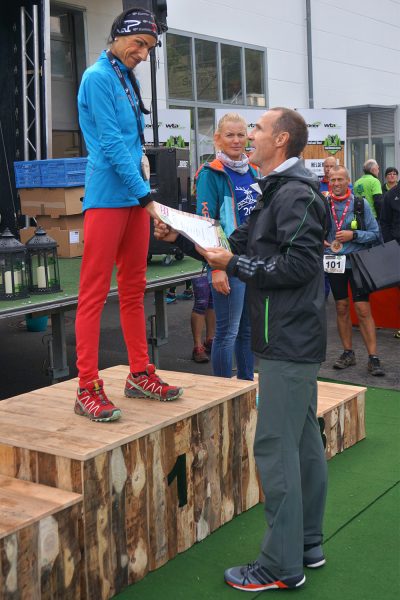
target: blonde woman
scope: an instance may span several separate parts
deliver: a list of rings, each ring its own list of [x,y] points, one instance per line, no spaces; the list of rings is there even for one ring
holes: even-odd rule
[[[214,137],[215,146],[217,150],[216,157],[213,161],[205,163],[197,172],[195,182],[198,214],[219,219],[227,237],[240,225],[245,222],[256,204],[257,193],[251,186],[259,175],[258,169],[250,165],[245,150],[247,138],[247,123],[238,113],[227,113],[220,119]],[[208,268],[208,278],[211,285],[216,319],[216,330],[212,348],[211,358],[214,376],[231,377],[233,353],[235,352],[237,368],[238,379],[254,380],[254,360],[251,348],[251,332],[248,311],[246,305],[246,285],[235,277],[228,277],[224,271]]]

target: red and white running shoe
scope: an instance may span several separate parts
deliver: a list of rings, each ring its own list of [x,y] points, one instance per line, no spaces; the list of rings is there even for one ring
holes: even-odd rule
[[[179,387],[169,385],[160,378],[155,372],[155,366],[152,364],[148,364],[146,368],[145,372],[137,374],[130,373],[127,378],[125,388],[125,396],[132,398],[148,397],[162,401],[172,401],[178,399],[183,393],[183,389]]]
[[[116,407],[107,397],[103,388],[103,380],[99,379],[96,379],[85,384],[85,388],[78,388],[74,410],[76,414],[87,417],[91,420],[101,422],[106,422],[119,419],[121,415],[121,410]]]

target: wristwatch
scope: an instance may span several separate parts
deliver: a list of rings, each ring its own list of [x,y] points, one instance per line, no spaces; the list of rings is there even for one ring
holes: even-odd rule
[[[353,231],[353,236],[352,240],[354,241],[357,240],[358,236],[358,232],[357,231]]]

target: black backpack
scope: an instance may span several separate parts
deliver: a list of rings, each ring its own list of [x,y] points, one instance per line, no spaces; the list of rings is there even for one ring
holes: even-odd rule
[[[354,196],[354,216],[357,221],[357,229],[360,230],[365,230],[364,206],[364,199],[365,198],[361,197]]]

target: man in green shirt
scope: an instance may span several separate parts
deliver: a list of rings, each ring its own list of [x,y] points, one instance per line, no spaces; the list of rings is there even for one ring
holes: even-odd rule
[[[379,164],[373,159],[368,159],[363,166],[364,175],[355,182],[354,187],[354,194],[359,197],[364,197],[368,202],[371,208],[373,215],[377,218],[379,218],[380,211],[382,203],[382,189],[381,184],[378,178],[379,172]]]

